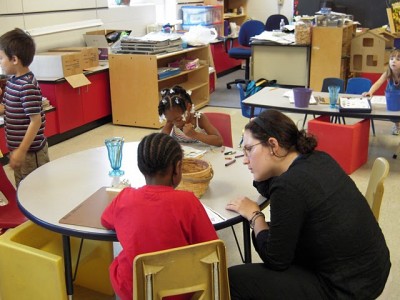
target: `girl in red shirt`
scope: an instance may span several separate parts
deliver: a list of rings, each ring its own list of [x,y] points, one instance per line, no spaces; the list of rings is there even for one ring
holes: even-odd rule
[[[138,166],[145,178],[147,184],[140,188],[134,188],[128,187],[121,191],[105,210],[102,215],[102,223],[104,227],[116,231],[118,239],[123,249],[110,266],[110,276],[112,285],[117,295],[123,300],[131,300],[133,296],[133,259],[140,254],[162,250],[213,240],[218,238],[213,226],[206,213],[201,203],[192,192],[182,191],[173,189],[180,183],[182,176],[182,165],[183,153],[179,143],[170,136],[162,133],[153,133],[143,138],[138,147],[137,156]]]

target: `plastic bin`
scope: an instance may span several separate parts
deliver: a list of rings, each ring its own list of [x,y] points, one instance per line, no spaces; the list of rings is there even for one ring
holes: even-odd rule
[[[386,91],[385,93],[387,109],[389,111],[400,111],[400,90],[396,91]]]
[[[317,137],[318,144],[316,149],[322,151],[326,152],[332,156],[347,174],[350,174],[366,163],[368,158],[369,137],[370,119],[365,119],[352,125],[346,125],[342,124],[330,123],[330,116],[321,116],[308,122],[308,132]]]
[[[221,23],[223,20],[223,6],[182,6],[183,24],[190,25],[210,25],[216,23]]]
[[[223,24],[222,22],[220,23],[208,25],[200,25],[207,28],[215,28],[216,32],[217,32],[218,36],[223,36]],[[191,26],[200,26],[198,25],[186,24],[182,24],[182,29],[186,31],[189,31]]]

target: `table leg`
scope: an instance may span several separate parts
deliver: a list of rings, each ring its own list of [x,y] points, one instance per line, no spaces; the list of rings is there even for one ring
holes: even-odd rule
[[[62,235],[63,244],[64,260],[65,273],[66,287],[68,298],[68,299],[72,299],[73,293],[73,288],[72,267],[71,253],[70,242],[70,237],[66,235]]]
[[[250,225],[248,221],[244,219],[243,224],[243,233],[244,251],[244,262],[246,263],[250,263],[252,262],[251,253],[251,236]]]
[[[250,111],[250,117],[253,118],[254,117],[255,107],[253,106],[251,106]]]

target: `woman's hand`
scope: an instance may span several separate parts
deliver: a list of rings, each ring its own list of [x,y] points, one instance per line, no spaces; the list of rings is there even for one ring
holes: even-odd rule
[[[258,204],[254,201],[246,197],[239,197],[227,203],[226,209],[229,210],[234,211],[238,213],[248,220],[250,220],[253,216],[255,211],[260,211],[260,208]]]
[[[366,97],[370,97],[373,95],[369,92],[365,92],[361,94],[363,95],[361,96]]]

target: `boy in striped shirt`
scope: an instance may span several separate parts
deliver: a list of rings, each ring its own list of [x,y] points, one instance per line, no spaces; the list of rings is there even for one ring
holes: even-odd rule
[[[47,140],[44,134],[45,124],[45,116],[42,107],[42,96],[40,88],[34,74],[30,71],[29,66],[33,60],[35,52],[35,44],[32,37],[19,28],[17,28],[4,34],[0,38],[0,66],[4,74],[12,76],[7,82],[4,95],[2,100],[5,107],[5,113],[4,120],[7,146],[10,151],[10,160],[9,165],[14,171],[15,182],[18,187],[21,180],[34,170],[49,161]]]

